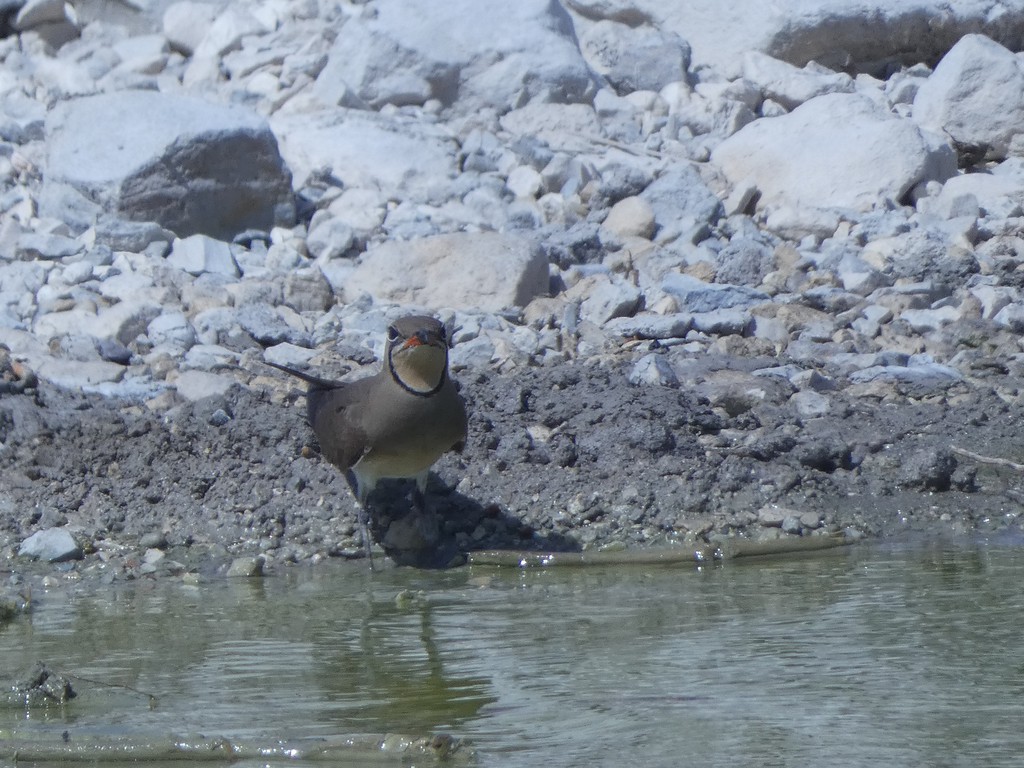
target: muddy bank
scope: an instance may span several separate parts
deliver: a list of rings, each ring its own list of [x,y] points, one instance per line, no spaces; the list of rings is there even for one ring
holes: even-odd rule
[[[750,372],[779,361],[705,356],[695,386],[630,385],[627,360],[563,364],[508,373],[466,372],[459,378],[471,411],[470,440],[463,454],[445,456],[432,476],[426,516],[413,511],[403,482],[387,486],[375,496],[374,537],[398,561],[427,566],[458,564],[466,551],[506,548],[567,551],[702,542],[722,536],[761,538],[846,533],[854,537],[890,536],[909,529],[961,533],[1020,525],[1020,469],[981,461],[962,452],[1019,461],[1018,406],[1010,401],[1021,380],[1004,373],[921,396],[890,390],[875,397],[830,391],[830,413],[805,420],[796,414],[785,393],[773,394],[771,376],[760,393],[749,392]],[[56,570],[111,579],[193,572],[216,574],[237,557],[263,557],[265,570],[360,553],[354,502],[342,475],[319,457],[297,390],[258,371],[249,386],[155,414],[142,405],[61,391],[48,386],[0,397],[0,550],[10,570]],[[29,535],[48,528],[68,531],[80,547],[81,558],[52,566],[17,554]],[[741,382],[731,398],[722,381]]]

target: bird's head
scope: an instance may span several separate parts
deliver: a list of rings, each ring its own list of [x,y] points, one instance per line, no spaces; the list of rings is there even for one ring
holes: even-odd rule
[[[387,328],[386,358],[390,373],[402,387],[413,394],[430,395],[440,389],[446,380],[449,344],[446,328],[440,321],[428,316],[407,316],[397,320]]]

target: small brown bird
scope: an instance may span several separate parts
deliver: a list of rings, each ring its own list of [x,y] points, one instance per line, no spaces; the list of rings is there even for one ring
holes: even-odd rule
[[[430,468],[447,450],[461,451],[467,437],[467,416],[465,404],[448,372],[448,340],[445,325],[430,316],[405,316],[388,326],[383,369],[374,376],[350,382],[328,380],[267,361],[271,365],[307,382],[307,415],[325,458],[346,473],[360,507],[360,523],[365,551],[370,554],[367,499],[381,478],[407,478],[416,480],[416,503],[422,507]]]

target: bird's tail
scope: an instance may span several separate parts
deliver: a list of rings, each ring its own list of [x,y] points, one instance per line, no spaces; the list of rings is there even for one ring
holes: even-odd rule
[[[265,364],[280,370],[298,378],[308,383],[312,390],[325,390],[336,389],[344,384],[338,381],[320,377],[283,365],[266,360],[264,360]]]

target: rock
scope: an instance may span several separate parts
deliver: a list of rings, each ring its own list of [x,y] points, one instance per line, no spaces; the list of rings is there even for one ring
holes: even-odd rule
[[[214,396],[223,396],[233,387],[237,386],[237,381],[227,376],[196,370],[185,370],[174,379],[173,383],[179,395],[190,401],[195,401]]]
[[[798,416],[804,419],[818,418],[827,415],[831,410],[831,402],[829,398],[817,392],[811,391],[801,391],[793,394],[789,400]]]
[[[192,54],[202,40],[203,36],[216,16],[217,8],[214,4],[189,0],[180,0],[167,6],[162,17],[162,31],[170,45],[176,50],[187,56]]]
[[[601,227],[601,231],[610,235],[615,238],[638,237],[651,240],[655,232],[655,216],[653,208],[648,201],[641,197],[631,196],[618,201],[609,211]]]
[[[18,551],[18,555],[51,562],[62,562],[83,558],[83,550],[72,535],[65,528],[49,528],[34,533],[22,542]]]
[[[171,251],[167,259],[167,264],[195,275],[210,272],[235,277],[241,274],[228,243],[202,234],[196,234],[188,237],[174,240]]]
[[[939,144],[924,136],[914,123],[892,116],[866,97],[856,94],[831,94],[811,99],[786,116],[755,121],[719,144],[712,153],[712,162],[719,166],[732,184],[754,183],[760,192],[759,209],[789,206],[795,208],[869,210],[884,201],[899,202],[915,185],[931,180],[943,181],[956,173],[955,156],[945,144]]]
[[[608,320],[604,325],[606,331],[620,335],[625,338],[657,339],[684,338],[692,324],[692,316],[687,313],[675,313],[667,315],[657,315],[641,313],[631,317],[619,317]]]
[[[718,221],[722,211],[722,203],[709,189],[694,166],[688,164],[665,171],[639,194],[652,208],[657,226],[659,242],[669,242],[681,237],[695,237],[700,239],[708,226]]]
[[[693,67],[710,67],[731,79],[740,75],[743,54],[754,49],[801,67],[812,60],[834,69],[882,74],[896,65],[938,60],[956,41],[969,32],[981,32],[1012,48],[1024,35],[1024,20],[1019,2],[1004,4],[1002,13],[992,13],[991,3],[966,0],[953,6],[942,0],[905,0],[899,3],[829,3],[769,4],[752,0],[737,0],[726,9],[712,0],[700,0],[684,3],[666,3],[660,0],[633,0],[628,3],[589,2],[585,5],[628,5],[630,18],[640,18],[653,27],[682,34],[692,46]]]
[[[433,98],[468,115],[488,107],[503,112],[531,101],[581,102],[593,93],[593,81],[575,41],[571,20],[559,4],[544,0],[522,0],[511,6],[498,0],[453,0],[432,6],[428,14],[413,0],[385,0],[376,4],[373,13],[349,19],[329,54],[327,64],[317,78],[317,87],[335,88],[338,81],[350,86],[359,100],[375,108],[385,105],[421,105]]]
[[[588,63],[611,84],[619,95],[644,90],[657,91],[669,83],[685,79],[690,60],[690,45],[677,34],[646,26],[635,27],[605,19],[589,27],[581,36],[580,47]]]
[[[747,308],[768,299],[767,294],[742,286],[707,283],[691,276],[678,274],[669,274],[662,280],[661,289],[676,298],[681,308],[693,313],[703,313],[732,308]]]
[[[790,110],[818,96],[830,93],[852,93],[855,89],[854,80],[848,74],[830,72],[810,66],[800,68],[757,51],[750,51],[745,54],[742,61],[744,78],[756,85],[764,95]]]
[[[921,85],[914,100],[913,119],[924,128],[948,134],[958,145],[994,158],[1006,158],[1012,139],[1018,134],[1024,118],[1024,68],[1015,54],[998,43],[980,34],[968,34],[959,40],[940,61],[932,75]]]
[[[902,479],[907,486],[932,491],[946,491],[950,489],[952,477],[957,467],[957,460],[949,449],[942,448],[928,448],[914,453],[902,462]]]
[[[692,317],[692,327],[696,330],[705,334],[721,336],[726,335],[748,335],[753,319],[749,311],[732,308],[723,308],[702,312],[693,312]]]
[[[639,307],[642,295],[636,286],[618,277],[596,275],[582,281],[567,292],[567,298],[580,300],[580,317],[597,325],[602,325],[610,319],[633,315]]]
[[[163,347],[172,350],[171,354],[181,355],[193,346],[197,340],[195,331],[185,314],[179,311],[166,311],[152,320],[149,324],[146,332],[151,344],[155,347]]]
[[[635,363],[628,377],[630,383],[634,385],[653,385],[675,387],[679,385],[678,379],[670,364],[664,355],[652,353],[643,357]]]
[[[513,307],[523,307],[535,297],[548,294],[548,264],[541,250],[530,241],[512,234],[466,232],[433,236],[407,242],[390,241],[369,249],[344,287],[345,300],[352,301],[363,291],[381,300],[433,308],[473,308],[491,312]]]
[[[254,557],[239,557],[234,559],[228,567],[224,575],[229,578],[258,578],[264,575],[265,558],[262,556]]]
[[[153,221],[183,237],[198,233],[229,240],[237,233],[250,228],[269,230],[275,224],[289,224],[294,216],[290,176],[279,155],[276,141],[265,120],[247,109],[208,102],[192,96],[142,91],[121,91],[75,99],[59,104],[46,119],[49,144],[40,209],[44,215],[67,216],[64,204],[68,195],[77,196],[85,211],[70,222],[84,229],[102,212],[136,221]]]
[[[28,0],[19,9],[14,19],[13,28],[20,32],[30,31],[38,35],[51,47],[58,48],[80,35],[80,28],[74,8],[63,0]]]
[[[81,361],[46,357],[35,362],[35,371],[40,378],[64,389],[73,390],[81,389],[106,382],[118,382],[125,376],[125,367],[121,364],[100,360]]]
[[[457,147],[447,130],[421,123],[404,123],[391,117],[350,110],[334,109],[308,114],[279,114],[270,119],[274,131],[280,138],[281,152],[294,176],[296,187],[302,187],[316,171],[327,168],[348,187],[386,192],[388,196],[426,200],[443,187],[446,181],[457,174]]]

